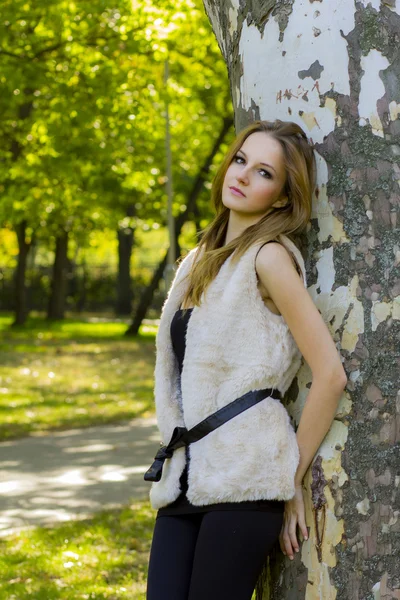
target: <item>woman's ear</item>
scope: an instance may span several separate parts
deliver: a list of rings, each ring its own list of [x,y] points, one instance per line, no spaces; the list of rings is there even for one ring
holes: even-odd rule
[[[288,203],[289,205],[289,200],[287,196],[288,195],[285,195],[275,202],[272,206],[278,208],[286,206]]]

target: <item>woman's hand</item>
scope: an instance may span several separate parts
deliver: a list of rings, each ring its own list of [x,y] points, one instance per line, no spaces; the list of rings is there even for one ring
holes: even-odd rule
[[[299,546],[296,535],[296,525],[298,524],[304,539],[308,539],[308,533],[305,521],[305,513],[302,484],[295,485],[295,496],[290,500],[285,502],[284,515],[284,520],[279,538],[279,543],[283,554],[288,555],[291,560],[293,560],[294,551],[299,552]]]

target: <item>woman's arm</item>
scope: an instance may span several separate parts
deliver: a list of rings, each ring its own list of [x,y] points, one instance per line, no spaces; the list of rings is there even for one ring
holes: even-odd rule
[[[295,551],[300,551],[296,533],[297,523],[305,539],[308,539],[302,485],[302,479],[332,423],[341,396],[347,380],[339,355],[330,333],[319,312],[295,269],[287,250],[279,243],[269,243],[262,247],[257,256],[256,269],[262,284],[284,318],[304,358],[312,370],[312,384],[306,400],[296,434],[300,455],[300,459],[295,476],[295,496],[285,503],[284,519],[279,539],[281,550],[293,560]]]
[[[296,434],[300,452],[300,460],[295,479],[296,484],[300,484],[314,456],[330,427],[334,418],[340,398],[347,382],[347,378],[341,362],[340,357],[328,328],[295,269],[289,253],[280,243],[269,243],[262,247],[257,256],[256,269],[260,280],[285,320],[299,349],[312,372],[312,384],[306,400]]]

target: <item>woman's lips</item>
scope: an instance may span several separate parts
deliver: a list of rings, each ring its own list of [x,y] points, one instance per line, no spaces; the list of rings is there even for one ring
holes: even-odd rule
[[[234,187],[231,187],[229,188],[233,194],[241,197],[245,197],[245,196],[241,191]]]

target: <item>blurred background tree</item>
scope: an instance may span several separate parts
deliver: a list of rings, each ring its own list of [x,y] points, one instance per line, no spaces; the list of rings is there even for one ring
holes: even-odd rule
[[[168,252],[165,131],[168,100],[171,138],[173,205],[177,254],[196,245],[196,234],[206,225],[212,213],[209,198],[212,178],[226,143],[234,136],[232,104],[226,67],[201,2],[128,0],[90,2],[5,0],[0,9],[1,118],[0,193],[0,310],[14,310],[14,324],[23,324],[31,311],[44,311],[48,319],[63,319],[66,312],[112,313],[132,320],[127,333],[136,334],[145,315],[157,316],[165,293],[163,281]],[[166,59],[169,65],[169,82],[163,82]]]

